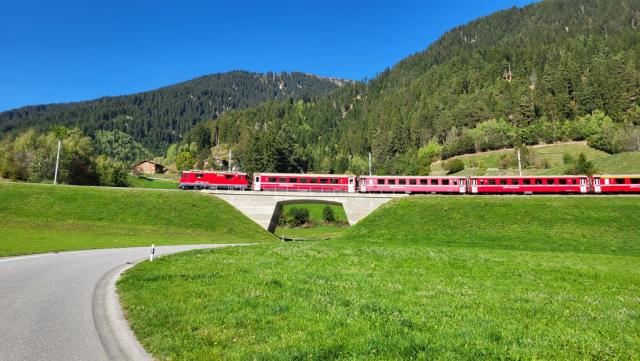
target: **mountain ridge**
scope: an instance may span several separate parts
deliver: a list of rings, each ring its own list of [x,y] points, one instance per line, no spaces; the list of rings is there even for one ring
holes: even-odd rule
[[[349,80],[298,72],[262,73],[235,70],[228,72],[204,75],[192,79],[146,91],[123,95],[105,96],[84,101],[31,105],[0,112],[0,132],[19,131],[29,128],[43,129],[59,124],[80,128],[88,134],[92,134],[97,130],[121,130],[133,136],[147,147],[155,151],[161,150],[173,142],[180,140],[182,135],[200,121],[217,118],[226,111],[254,106],[268,100],[283,100],[287,98],[310,100],[353,82]]]

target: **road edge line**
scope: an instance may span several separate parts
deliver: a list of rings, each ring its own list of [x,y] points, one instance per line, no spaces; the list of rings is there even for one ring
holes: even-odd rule
[[[116,288],[116,284],[121,275],[127,270],[145,259],[139,259],[113,268],[102,277],[96,286],[93,298],[93,316],[98,336],[107,354],[109,360],[131,360],[150,361],[155,359],[142,347],[130,326],[124,315]]]

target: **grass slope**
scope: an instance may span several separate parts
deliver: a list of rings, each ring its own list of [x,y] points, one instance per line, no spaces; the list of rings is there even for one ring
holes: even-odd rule
[[[484,359],[636,359],[640,357],[640,231],[640,203],[638,198],[552,197],[414,197],[391,202],[354,227],[341,239],[321,242],[283,243],[231,249],[197,251],[163,258],[157,262],[140,264],[125,274],[118,287],[133,329],[143,345],[159,359],[186,360],[222,359],[292,360],[313,359],[384,360],[419,359],[469,360]]]
[[[175,180],[166,179],[153,179],[144,177],[132,176],[128,176],[129,187],[136,188],[141,188],[164,189],[178,189],[179,182]]]
[[[191,192],[60,186],[13,183],[0,183],[0,256],[5,256],[55,251],[102,248],[175,244],[257,242],[269,240],[274,238],[240,213],[219,199]]]
[[[335,224],[324,224],[323,211],[325,204],[310,204],[306,203],[302,204],[285,205],[283,208],[283,214],[286,214],[292,207],[303,208],[309,210],[310,220],[313,224],[313,227],[303,228],[277,227],[274,233],[278,236],[284,236],[290,238],[320,239],[335,238],[343,234],[349,226]],[[348,222],[343,206],[329,205],[333,211],[337,222]]]
[[[613,155],[591,148],[584,142],[570,142],[566,143],[544,144],[530,147],[531,151],[540,159],[545,159],[550,167],[546,169],[524,169],[523,173],[527,175],[553,175],[564,174],[565,166],[562,159],[564,154],[571,154],[575,160],[580,153],[584,153],[588,159],[594,161],[597,173],[608,174],[640,174],[640,152],[632,152]],[[487,168],[487,175],[518,175],[517,168],[501,169],[499,163],[500,157],[506,154],[513,154],[513,149],[498,150],[458,156],[451,159],[461,159],[465,164],[465,169],[456,175],[476,175],[477,168],[471,166],[475,164],[484,164]],[[445,161],[440,161],[433,164],[431,168],[434,175],[443,175],[447,173],[443,168]]]

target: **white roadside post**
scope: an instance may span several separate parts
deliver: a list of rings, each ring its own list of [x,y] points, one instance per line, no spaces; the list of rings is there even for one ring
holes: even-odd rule
[[[151,251],[149,261],[152,262],[153,262],[154,258],[155,250],[155,244],[152,244],[151,249]]]

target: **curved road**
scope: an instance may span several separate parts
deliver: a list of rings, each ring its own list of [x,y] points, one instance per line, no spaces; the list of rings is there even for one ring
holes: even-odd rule
[[[114,312],[109,310],[109,294],[113,302],[113,279],[128,265],[149,257],[149,247],[68,252],[56,254],[46,254],[9,258],[0,258],[0,360],[109,360],[130,358],[117,349],[140,346],[127,333],[112,324]],[[221,247],[226,245],[156,246],[156,255],[172,253],[198,248]]]

